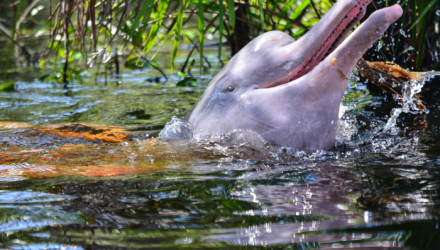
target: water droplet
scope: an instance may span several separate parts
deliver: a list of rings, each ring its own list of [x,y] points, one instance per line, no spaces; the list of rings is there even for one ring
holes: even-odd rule
[[[415,49],[411,46],[408,47],[409,52],[410,50],[414,50]]]
[[[406,36],[406,34],[405,33],[401,28],[400,32],[405,38]]]

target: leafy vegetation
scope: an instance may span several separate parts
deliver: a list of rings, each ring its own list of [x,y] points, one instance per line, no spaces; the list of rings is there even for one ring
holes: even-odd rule
[[[377,61],[377,57],[380,53],[381,60],[394,61],[404,67],[414,71],[429,70],[438,70],[440,67],[440,33],[438,29],[440,22],[440,2],[437,0],[387,0],[376,3],[377,9],[395,4],[400,4],[404,10],[404,14],[398,23],[390,27],[388,31],[376,45],[374,50],[370,50],[370,54],[365,58]]]
[[[6,83],[0,83],[0,92],[13,91],[15,87],[15,83],[13,82],[8,82]]]
[[[187,65],[198,65],[201,71],[208,65],[202,49],[209,43],[217,43],[219,48],[219,60],[227,60],[222,53],[226,41],[230,47],[231,54],[235,54],[253,38],[266,31],[279,30],[286,32],[296,39],[302,35],[323,16],[333,4],[333,0],[192,0],[106,0],[102,1],[66,0],[55,1],[48,0],[49,15],[38,32],[48,34],[48,43],[41,56],[43,63],[50,62],[53,67],[53,74],[48,78],[66,83],[72,80],[78,71],[78,63],[85,62],[90,66],[100,63],[112,62],[116,64],[116,73],[119,74],[120,56],[132,66],[142,67],[146,64],[160,70],[162,75],[166,75],[155,62],[158,52],[165,44],[172,43],[171,74],[178,65],[180,72],[189,72]],[[395,61],[405,67],[416,69],[439,69],[440,34],[434,23],[438,25],[440,16],[437,12],[440,3],[436,0],[386,0],[369,6],[368,13],[387,5],[398,4],[403,6],[405,12],[400,24],[392,26],[366,57],[370,60],[384,60]],[[8,20],[11,31],[3,26],[0,28],[11,40],[8,56],[10,58],[14,45],[22,47],[18,34],[22,34],[18,27],[30,15],[41,10],[43,5],[38,5],[39,0],[35,0],[28,6],[21,0],[14,5],[14,20]],[[176,59],[182,44],[190,44],[190,54],[182,66],[176,64]],[[9,67],[6,63],[5,76]],[[194,55],[193,51],[197,51],[198,55]]]

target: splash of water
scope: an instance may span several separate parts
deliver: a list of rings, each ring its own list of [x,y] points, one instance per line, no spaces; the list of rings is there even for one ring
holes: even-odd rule
[[[401,100],[399,108],[394,108],[391,113],[391,115],[386,124],[382,132],[387,132],[395,135],[398,131],[396,124],[398,117],[403,113],[422,114],[424,113],[428,115],[429,111],[426,107],[423,111],[418,109],[417,105],[420,101],[415,98],[415,95],[421,92],[422,89],[426,82],[430,80],[436,76],[440,75],[440,72],[427,72],[418,76],[417,78],[407,82],[404,87],[405,91],[402,97],[394,96],[396,100],[400,99]]]
[[[425,83],[440,74],[440,72],[427,72],[420,75],[414,80],[407,82],[404,87],[403,96],[399,97],[394,97],[398,102],[400,106],[392,110],[390,115],[382,125],[373,123],[367,132],[367,136],[362,136],[358,139],[352,139],[360,133],[355,121],[349,116],[341,119],[341,125],[344,129],[339,137],[336,146],[346,148],[341,151],[325,151],[307,152],[292,148],[271,145],[260,136],[250,131],[237,130],[227,134],[206,136],[202,138],[194,138],[192,135],[192,125],[185,121],[173,116],[171,121],[167,123],[164,129],[160,132],[160,136],[165,138],[178,137],[182,137],[191,138],[191,141],[209,150],[228,156],[241,158],[237,153],[248,147],[259,152],[260,156],[265,156],[263,158],[272,160],[279,163],[309,160],[315,161],[340,160],[346,158],[351,158],[362,153],[366,150],[369,152],[383,152],[389,150],[394,152],[394,148],[399,148],[395,145],[403,138],[386,138],[390,135],[396,136],[401,132],[397,122],[402,113],[421,114],[426,114],[430,112],[427,109],[420,111],[417,106],[419,101],[414,95],[420,93]],[[362,145],[366,146],[369,149],[363,149]],[[340,108],[344,109],[344,105]]]
[[[185,137],[190,138],[192,135],[192,125],[189,123],[174,116],[173,116],[170,122],[167,122],[164,128],[159,134],[160,137],[169,138],[181,137]]]

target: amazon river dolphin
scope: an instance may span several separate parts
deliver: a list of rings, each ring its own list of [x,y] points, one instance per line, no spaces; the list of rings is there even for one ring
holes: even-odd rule
[[[330,149],[335,145],[336,137],[340,131],[339,126],[339,112],[340,104],[354,66],[370,46],[384,33],[386,29],[402,15],[402,8],[398,5],[377,10],[346,39],[342,42],[345,36],[364,15],[367,6],[372,0],[339,0],[323,18],[313,28],[297,41],[286,34],[278,31],[268,32],[254,39],[233,57],[208,85],[203,95],[189,116],[188,121],[192,126],[194,138],[199,138],[214,134],[226,134],[239,130],[249,130],[262,136],[265,140],[278,145],[305,149],[307,150]]]

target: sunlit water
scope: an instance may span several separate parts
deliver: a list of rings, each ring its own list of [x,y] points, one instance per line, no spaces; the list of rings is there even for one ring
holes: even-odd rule
[[[66,90],[61,84],[41,82],[35,78],[41,73],[34,70],[25,73],[27,78],[18,76],[16,91],[0,93],[0,120],[15,122],[0,129],[0,213],[0,247],[13,249],[160,248],[226,248],[234,245],[300,249],[361,248],[391,248],[436,249],[440,247],[439,219],[440,163],[440,98],[438,77],[420,84],[419,89],[428,110],[422,112],[413,110],[408,104],[400,104],[374,86],[351,81],[343,101],[342,134],[333,150],[310,152],[270,145],[258,136],[242,131],[201,139],[189,138],[190,128],[183,119],[202,93],[204,87],[220,67],[217,59],[211,57],[212,67],[198,81],[197,86],[176,87],[179,77],[173,76],[167,81],[148,81],[161,75],[152,69],[124,70],[120,81],[110,72],[96,76],[97,71],[83,72],[83,83],[72,82]],[[103,143],[76,138],[32,132],[37,126],[61,123],[90,123],[120,126],[128,130],[133,140],[123,143]],[[185,134],[186,138],[154,139],[168,122],[168,126],[162,133]],[[65,151],[71,154],[69,159],[56,158]],[[72,144],[82,146],[68,152]]]

